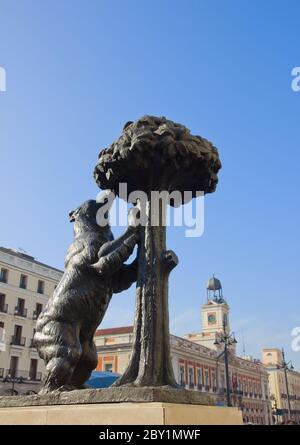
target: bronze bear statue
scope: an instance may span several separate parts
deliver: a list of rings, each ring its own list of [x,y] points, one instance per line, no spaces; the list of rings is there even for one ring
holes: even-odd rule
[[[74,223],[74,240],[67,252],[65,260],[65,270],[61,280],[37,321],[36,332],[34,336],[34,343],[40,356],[46,364],[46,375],[43,387],[39,393],[43,394],[55,390],[71,390],[77,388],[81,388],[97,365],[97,354],[93,338],[96,330],[103,318],[113,293],[120,292],[130,287],[137,277],[137,260],[128,265],[124,263],[132,253],[139,239],[139,228],[130,224],[122,236],[114,240],[110,225],[102,226],[97,225],[97,212],[103,204],[92,200],[85,202],[78,208],[70,213],[70,221]]]

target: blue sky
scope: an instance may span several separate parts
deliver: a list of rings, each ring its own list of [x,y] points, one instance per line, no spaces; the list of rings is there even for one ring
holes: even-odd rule
[[[185,238],[183,228],[169,228],[168,247],[176,251],[181,263],[172,273],[170,281],[170,307],[171,331],[178,335],[200,329],[200,307],[206,300],[205,284],[213,272],[221,279],[225,295],[231,307],[231,324],[239,340],[238,351],[242,351],[242,333],[247,353],[259,356],[261,347],[285,346],[287,356],[300,368],[300,354],[291,350],[291,330],[300,324],[299,279],[299,126],[300,94],[291,90],[291,69],[300,65],[299,44],[300,6],[298,1],[259,1],[141,0],[113,1],[0,0],[0,64],[7,72],[7,91],[0,94],[0,142],[1,194],[0,245],[24,249],[42,261],[61,268],[66,249],[72,239],[72,228],[67,219],[67,212],[98,192],[92,173],[100,148],[108,145],[119,135],[124,123],[146,114],[162,115],[186,125],[194,132],[210,139],[218,147],[223,165],[217,192],[205,199],[205,232],[201,238]],[[134,287],[129,291],[115,296],[103,323],[104,327],[132,324],[134,304]]]

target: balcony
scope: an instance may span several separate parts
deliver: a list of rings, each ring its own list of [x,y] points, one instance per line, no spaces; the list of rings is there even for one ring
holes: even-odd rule
[[[0,312],[3,313],[7,313],[8,311],[8,304],[1,304],[0,307]]]
[[[24,347],[26,342],[26,338],[25,337],[13,336],[12,335],[11,342],[10,344],[13,345],[20,346]]]
[[[0,368],[0,378],[3,378],[4,372],[4,368]]]
[[[27,316],[27,309],[16,306],[14,311],[14,315],[16,316],[20,316],[26,318]]]
[[[9,382],[13,380],[13,379],[19,383],[22,383],[27,381],[36,382],[40,382],[42,379],[42,373],[40,372],[34,372],[22,370],[13,370],[7,369],[4,377],[3,380]]]
[[[40,310],[35,310],[34,309],[33,314],[32,316],[33,320],[37,320],[41,313],[42,313],[42,309]]]

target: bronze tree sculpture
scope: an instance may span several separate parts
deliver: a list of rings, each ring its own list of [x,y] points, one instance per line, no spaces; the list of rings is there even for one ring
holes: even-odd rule
[[[208,194],[215,190],[217,182],[217,174],[221,166],[216,148],[207,140],[199,136],[193,136],[186,127],[168,120],[164,117],[145,116],[135,122],[129,122],[125,125],[122,135],[108,148],[101,151],[94,174],[97,184],[103,189],[110,189],[118,194],[119,183],[127,183],[128,194],[139,189],[147,194],[147,201],[140,203],[143,214],[147,215],[144,227],[140,231],[136,305],[134,325],[134,338],[133,349],[127,370],[115,385],[156,386],[177,386],[171,362],[169,340],[168,281],[169,274],[178,261],[176,255],[171,251],[166,250],[166,229],[163,218],[164,210],[162,201],[159,211],[159,225],[151,225],[151,191],[182,192],[190,190],[195,197],[198,190]]]

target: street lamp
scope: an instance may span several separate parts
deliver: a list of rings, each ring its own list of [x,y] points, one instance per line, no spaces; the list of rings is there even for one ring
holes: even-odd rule
[[[228,407],[232,406],[231,402],[230,391],[229,372],[228,361],[228,347],[232,345],[237,343],[237,340],[235,338],[234,333],[228,333],[227,334],[225,321],[223,321],[223,332],[218,334],[218,338],[215,340],[214,345],[219,345],[224,344],[224,352],[223,350],[222,354],[224,353],[225,370],[226,380],[226,385],[227,405]]]
[[[285,360],[285,355],[283,347],[282,349],[282,358],[283,358],[281,366],[279,365],[278,364],[278,369],[282,369],[284,370],[285,382],[287,395],[288,409],[288,420],[291,420],[291,407],[289,389],[288,382],[287,371],[292,371],[295,369],[294,368],[291,361],[287,362]]]

